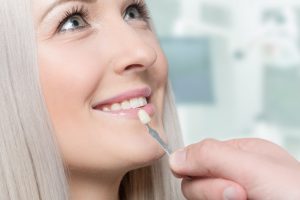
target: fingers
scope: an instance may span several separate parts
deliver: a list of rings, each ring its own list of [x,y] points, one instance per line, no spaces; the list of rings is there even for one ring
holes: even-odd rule
[[[222,179],[212,179],[208,178],[206,179],[196,179],[198,180],[184,179],[182,182],[182,190],[185,197],[189,200],[246,200],[247,196],[245,190],[239,185],[231,181]]]
[[[283,190],[289,191],[290,197],[298,195],[298,189],[290,189],[292,185],[297,185],[293,180],[298,180],[297,176],[299,169],[299,162],[291,157],[280,147],[270,142],[258,139],[239,139],[222,142],[212,139],[208,139],[189,146],[183,149],[177,151],[170,156],[170,167],[175,175],[184,179],[182,185],[183,193],[189,200],[208,199],[225,199],[226,196],[234,199],[246,199],[247,194],[249,199],[265,199],[266,196],[273,195],[268,199],[277,199],[279,196],[287,194],[281,192],[283,186],[290,185]],[[274,194],[269,192],[274,190]],[[288,198],[292,200],[297,198]],[[292,191],[297,191],[296,194]]]
[[[255,138],[247,138],[243,139],[234,139],[222,142],[229,145],[237,149],[239,149],[247,152],[256,153],[262,155],[269,156],[267,157],[279,158],[280,160],[293,161],[295,160],[295,158],[291,156],[288,152],[278,145],[266,140]]]
[[[239,180],[246,180],[244,172],[249,170],[253,168],[253,164],[257,163],[259,158],[250,153],[243,151],[241,151],[229,145],[215,140],[209,139],[189,146],[172,154],[170,158],[170,166],[173,171],[177,176],[206,177],[219,177],[235,181],[235,182],[240,183]]]

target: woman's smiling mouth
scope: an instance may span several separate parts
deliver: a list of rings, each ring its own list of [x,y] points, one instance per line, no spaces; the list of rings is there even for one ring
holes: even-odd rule
[[[145,88],[128,91],[111,98],[108,99],[96,104],[93,108],[95,110],[110,114],[126,116],[127,117],[133,118],[137,118],[137,114],[139,109],[143,108],[150,116],[154,114],[154,106],[151,102],[150,104],[151,91],[150,87],[145,87]]]

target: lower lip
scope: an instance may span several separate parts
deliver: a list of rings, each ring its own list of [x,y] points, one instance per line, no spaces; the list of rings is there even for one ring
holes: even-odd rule
[[[123,117],[133,119],[138,119],[138,111],[141,109],[145,110],[150,116],[153,116],[155,111],[154,106],[154,105],[150,103],[146,105],[145,106],[133,109],[124,110],[116,111],[105,111],[93,109],[95,110],[104,113],[102,114],[114,115],[112,116]]]

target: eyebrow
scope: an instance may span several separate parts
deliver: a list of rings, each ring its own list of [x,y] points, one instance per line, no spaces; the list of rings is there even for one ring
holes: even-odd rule
[[[64,3],[69,2],[79,2],[90,3],[94,3],[98,1],[96,0],[57,0],[48,7],[42,16],[40,21],[44,21],[43,20],[48,14],[49,13],[56,7]]]

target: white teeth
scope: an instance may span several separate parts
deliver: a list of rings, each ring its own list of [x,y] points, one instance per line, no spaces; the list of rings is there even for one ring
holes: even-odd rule
[[[106,112],[112,111],[107,107],[103,107],[103,109],[102,110]]]
[[[121,110],[121,105],[118,103],[114,103],[111,107],[112,112],[113,111],[117,111]]]
[[[115,103],[110,106],[106,106],[102,108],[102,111],[108,112],[113,111],[127,110],[132,109],[138,108],[143,106],[147,105],[147,101],[145,97],[141,97],[139,98],[135,98],[128,100],[123,101],[119,103]]]
[[[147,103],[147,102],[146,98],[142,97],[138,98],[135,98],[130,100],[131,108],[138,108],[146,105]]]
[[[142,106],[147,104],[147,102],[146,98],[141,97],[140,99],[141,105],[142,103]]]
[[[121,104],[121,108],[124,110],[130,109],[131,107],[130,102],[128,101],[123,101]]]
[[[134,98],[130,100],[131,109],[132,108],[136,108],[140,106],[140,103],[138,98]]]

